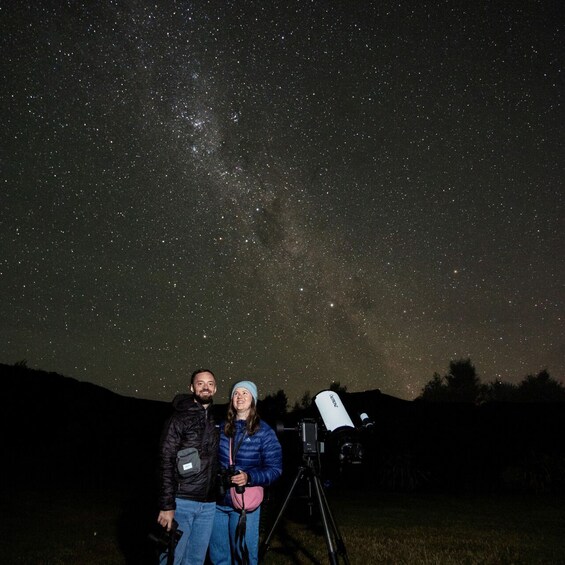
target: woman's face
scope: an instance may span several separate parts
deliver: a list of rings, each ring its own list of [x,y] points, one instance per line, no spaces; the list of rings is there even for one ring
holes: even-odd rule
[[[233,407],[239,415],[244,413],[246,416],[250,409],[252,402],[253,398],[251,394],[247,389],[243,388],[236,388],[232,399]]]

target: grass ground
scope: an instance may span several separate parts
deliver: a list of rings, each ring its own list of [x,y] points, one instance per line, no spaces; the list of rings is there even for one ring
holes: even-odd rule
[[[345,496],[333,496],[330,503],[351,564],[479,564],[552,564],[565,563],[565,512],[562,500],[518,497],[377,495],[351,495]],[[288,521],[284,526],[284,531],[275,537],[267,554],[269,564],[310,563],[329,563],[328,551],[322,529],[314,531],[297,522]]]
[[[565,501],[560,498],[525,496],[474,496],[365,494],[328,492],[328,500],[351,564],[497,564],[565,564]],[[99,490],[95,492],[48,492],[17,494],[3,498],[1,504],[0,563],[39,565],[141,565],[154,563],[152,549],[147,540],[147,532],[155,517],[153,509],[145,505],[141,496],[125,492]],[[263,536],[273,533],[264,564],[329,564],[328,550],[319,520],[308,520],[308,506],[305,500],[292,500],[274,531],[272,525],[281,508],[272,500],[264,510]],[[344,562],[339,548],[335,548],[338,563]]]

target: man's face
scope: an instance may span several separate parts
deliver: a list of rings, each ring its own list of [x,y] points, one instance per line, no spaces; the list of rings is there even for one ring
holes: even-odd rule
[[[208,372],[201,372],[196,375],[192,384],[191,385],[191,390],[198,401],[203,404],[208,404],[211,402],[212,398],[216,391],[216,384],[214,376]]]

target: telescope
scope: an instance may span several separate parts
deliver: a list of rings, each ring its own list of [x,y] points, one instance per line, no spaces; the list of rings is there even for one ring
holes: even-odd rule
[[[328,502],[320,476],[320,467],[319,454],[324,452],[324,442],[320,440],[317,420],[310,418],[301,420],[297,428],[300,434],[303,454],[303,465],[299,467],[297,474],[270,531],[262,545],[261,560],[269,548],[271,539],[277,526],[280,521],[292,495],[301,479],[306,479],[308,484],[309,502],[310,512],[315,501],[320,514],[330,565],[349,564],[346,547]],[[323,421],[328,440],[335,441],[338,449],[340,463],[361,463],[363,452],[362,444],[355,440],[358,432],[336,391],[324,390],[317,394],[313,400]],[[362,427],[369,427],[373,424],[365,412],[360,417]]]
[[[336,392],[329,390],[324,390],[317,394],[313,399],[323,420],[326,429],[331,432],[351,429],[355,429],[352,421],[348,413],[343,405],[339,396]]]
[[[317,407],[326,429],[330,434],[330,438],[336,442],[338,449],[340,463],[341,462],[360,464],[363,458],[363,448],[361,443],[357,439],[358,431],[343,404],[337,392],[330,390],[324,390],[317,394],[313,400]],[[361,413],[360,418],[362,427],[367,428],[373,424],[366,413]]]

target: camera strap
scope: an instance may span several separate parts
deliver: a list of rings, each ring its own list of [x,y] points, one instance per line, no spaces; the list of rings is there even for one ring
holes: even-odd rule
[[[239,550],[238,552],[241,558],[242,565],[249,565],[249,553],[245,538],[246,528],[245,493],[242,493],[242,505],[243,507],[241,511],[235,533],[235,543]],[[234,464],[236,455],[247,434],[244,431],[234,451],[233,448],[233,442],[231,436],[229,442],[229,459],[230,465]]]
[[[246,532],[246,511],[244,507],[240,514],[238,522],[235,533],[235,543],[239,550],[238,552],[241,559],[241,565],[249,565],[249,553],[245,538]]]
[[[229,459],[230,465],[235,463],[236,456],[238,451],[241,446],[241,445],[247,436],[247,432],[245,431],[244,431],[234,450],[233,449],[233,443],[232,438],[230,438],[229,451]]]
[[[174,563],[175,552],[176,544],[175,535],[178,527],[178,523],[173,519],[171,526],[167,555],[167,565],[173,565]]]

